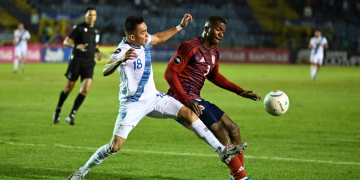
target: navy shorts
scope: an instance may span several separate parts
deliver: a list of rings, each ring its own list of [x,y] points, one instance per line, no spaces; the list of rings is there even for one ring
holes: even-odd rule
[[[211,126],[215,123],[219,122],[224,114],[224,112],[218,107],[216,105],[204,100],[205,99],[201,99],[201,101],[195,100],[196,101],[197,101],[199,105],[204,107],[204,109],[202,109],[202,113],[199,118],[201,119],[206,126],[210,129]],[[189,129],[190,129],[187,123],[186,123],[182,121],[174,119],[176,120],[176,121],[185,127]]]

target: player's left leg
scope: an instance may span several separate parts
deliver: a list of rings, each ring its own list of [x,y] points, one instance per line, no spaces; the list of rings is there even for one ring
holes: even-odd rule
[[[200,100],[202,101],[197,101],[200,106],[202,113],[200,116],[201,121],[205,124],[216,137],[220,142],[222,144],[225,146],[230,144],[233,143],[230,136],[228,131],[220,121],[224,114],[224,112],[219,108],[216,105],[204,100]],[[233,156],[228,163],[226,163],[232,175],[233,180],[237,180],[245,178],[247,178],[245,171],[242,170],[243,167],[240,160],[237,154],[234,158]],[[175,120],[185,127],[191,130],[189,127],[187,123],[182,122],[178,120]]]
[[[71,125],[74,125],[74,121],[75,115],[83,102],[90,89],[91,85],[93,81],[93,76],[94,68],[95,64],[92,65],[81,68],[80,67],[81,85],[80,91],[74,102],[74,104],[71,111],[69,115],[65,120],[67,122]],[[89,62],[79,59],[80,65],[87,63]]]
[[[233,122],[231,120],[221,109],[214,104],[204,100],[198,102],[202,110],[203,114],[199,116],[206,121],[205,123],[221,142],[221,143],[225,144],[242,145],[240,134],[239,127]],[[232,159],[227,165],[231,172],[235,180],[239,180],[247,177],[242,163],[240,157],[243,157],[242,153],[240,153]]]
[[[317,56],[314,56],[314,61],[312,63],[312,80],[316,80],[317,74],[322,64],[323,60],[323,56],[319,55],[315,55]]]
[[[120,104],[119,114],[118,114],[113,132],[112,138],[109,143],[104,145],[98,149],[82,167],[77,170],[66,179],[71,180],[78,180],[83,179],[86,174],[92,169],[97,166],[110,156],[113,155],[121,149],[127,138],[130,133],[142,119],[146,116],[148,107],[146,101],[138,102],[124,102]]]
[[[18,68],[19,64],[19,59],[21,59],[21,55],[20,48],[21,47],[15,46],[15,57],[13,62],[14,68],[14,73],[17,73]]]
[[[228,131],[229,133],[230,139],[231,139],[233,144],[240,144],[242,143],[241,138],[240,129],[237,124],[232,121],[228,115],[224,113],[225,114],[221,117],[220,121]],[[240,169],[239,167],[238,173],[243,175],[244,176],[246,176],[246,173],[244,169],[244,157],[243,153],[239,154],[237,156],[241,164]],[[233,174],[235,180],[237,175]],[[244,177],[240,177],[242,178]]]
[[[323,62],[323,56],[319,56],[318,59],[317,63],[316,64],[316,75],[318,73],[320,69]]]
[[[59,117],[64,101],[65,101],[75,85],[77,80],[80,75],[81,63],[80,65],[79,59],[73,57],[69,62],[68,67],[65,74],[64,74],[66,78],[66,83],[64,88],[61,92],[59,98],[58,103],[53,116],[53,122],[54,124],[58,124],[60,119]]]
[[[148,114],[149,117],[158,118],[165,118],[178,119],[187,123],[196,136],[201,139],[209,145],[220,157],[222,161],[226,163],[229,162],[232,157],[236,156],[236,154],[240,152],[244,147],[240,146],[226,146],[222,145],[214,135],[199,118],[195,113],[175,99],[160,92],[160,94],[155,102],[154,110]]]
[[[92,78],[86,78],[82,80],[81,85],[80,91],[74,102],[74,104],[70,113],[70,115],[64,120],[67,122],[71,125],[74,125],[74,121],[75,115],[79,108],[83,102],[86,96],[90,89],[92,82]]]
[[[27,47],[22,47],[21,51],[21,55],[22,59],[21,57],[22,63],[22,73],[25,73],[25,65],[26,61]]]
[[[310,72],[311,70],[311,76],[312,80],[316,81],[314,80],[316,80],[316,75],[318,70],[317,63],[313,62],[315,63],[311,63]]]

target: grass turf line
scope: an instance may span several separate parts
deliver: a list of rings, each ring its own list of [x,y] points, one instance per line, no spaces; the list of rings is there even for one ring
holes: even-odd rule
[[[207,82],[202,91],[201,96],[220,107],[240,126],[243,141],[249,144],[244,156],[259,157],[273,157],[336,162],[333,164],[267,159],[245,158],[245,169],[248,175],[257,179],[360,179],[359,165],[334,164],[338,162],[349,162],[360,163],[360,143],[359,123],[360,79],[359,68],[349,67],[323,67],[320,71],[316,82],[310,81],[309,66],[289,65],[258,65],[221,63],[220,72],[230,80],[248,90],[253,90],[263,97],[270,91],[277,89],[284,91],[290,97],[290,109],[285,115],[278,117],[269,116],[263,108],[262,102],[253,102],[221,89]],[[75,149],[52,147],[51,144],[61,144],[69,146],[92,147],[99,147],[108,142],[112,132],[118,109],[119,75],[115,74],[108,77],[101,76],[103,65],[99,63],[95,69],[94,82],[87,97],[76,116],[76,124],[73,128],[64,122],[64,118],[69,114],[80,87],[78,83],[64,104],[59,125],[52,125],[51,118],[60,93],[65,83],[64,73],[68,64],[27,64],[26,74],[12,74],[12,64],[0,64],[0,112],[1,118],[0,141],[17,143],[42,144],[51,146],[13,146],[0,143],[0,179],[63,179],[85,163],[95,150],[89,149]],[[137,153],[124,151],[111,157],[90,172],[85,179],[228,179],[229,172],[216,156],[210,157],[179,157],[175,155],[140,153],[142,151],[155,151],[203,154],[214,154],[209,147],[195,137],[192,133],[171,120],[160,120],[145,118],[131,133],[123,149],[132,149],[141,151]],[[168,86],[163,76],[166,64],[154,62],[153,67],[156,86],[161,92],[167,92]]]

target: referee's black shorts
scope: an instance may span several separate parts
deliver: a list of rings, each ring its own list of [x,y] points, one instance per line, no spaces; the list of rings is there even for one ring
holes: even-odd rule
[[[77,81],[78,77],[81,76],[81,81],[86,78],[90,78],[93,79],[93,75],[95,64],[96,64],[93,58],[82,58],[76,57],[74,56],[71,60],[70,58],[69,64],[67,70],[65,74],[66,78],[70,80],[71,81]]]

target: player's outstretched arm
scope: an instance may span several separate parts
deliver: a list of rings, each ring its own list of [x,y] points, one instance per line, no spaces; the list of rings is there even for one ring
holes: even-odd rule
[[[219,66],[217,63],[217,65],[213,71],[211,72],[207,78],[210,81],[219,87],[235,93],[245,98],[248,98],[256,101],[257,100],[261,100],[263,99],[252,91],[248,91],[244,90],[240,87],[231,82],[221,74],[219,72]]]
[[[168,30],[151,35],[153,36],[153,41],[149,44],[152,45],[156,45],[161,43],[167,40],[177,33],[179,31],[187,26],[189,19],[190,21],[192,20],[192,16],[189,14],[185,14],[180,24],[177,26]]]
[[[130,59],[135,59],[137,56],[134,49],[131,48],[123,54],[120,58],[116,59],[110,59],[108,63],[105,66],[103,70],[103,75],[106,76],[110,75],[110,74],[114,73],[115,70],[119,67],[121,63],[125,62]]]

